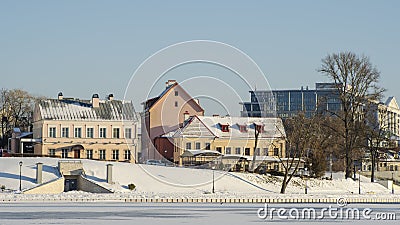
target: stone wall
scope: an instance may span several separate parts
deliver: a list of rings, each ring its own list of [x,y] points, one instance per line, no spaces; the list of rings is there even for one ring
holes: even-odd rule
[[[86,178],[82,176],[81,175],[78,179],[78,190],[79,190],[92,193],[113,193],[112,191],[94,182],[89,180]]]
[[[61,178],[44,183],[40,185],[27,190],[23,191],[24,194],[58,194],[64,192],[64,181],[65,181],[64,177],[59,177]]]
[[[58,163],[58,168],[60,173],[65,176],[66,175],[80,175],[84,173],[83,166],[82,162],[79,160],[60,160]]]

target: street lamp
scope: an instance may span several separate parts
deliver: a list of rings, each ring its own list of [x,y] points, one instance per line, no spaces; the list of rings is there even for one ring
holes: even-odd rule
[[[212,172],[213,170],[212,177],[212,193],[215,193],[215,178],[214,180],[215,176],[215,167],[212,167]]]
[[[392,172],[392,194],[394,194],[394,172]]]
[[[361,194],[361,170],[358,170],[359,174],[359,178],[358,176],[359,182],[359,194]]]
[[[333,164],[332,157],[332,152],[330,155],[330,162],[328,163],[330,163],[329,167],[330,171],[330,180],[332,180],[333,176],[332,168]]]
[[[305,172],[305,194],[308,194],[308,190],[307,175],[307,168],[304,168]]]
[[[22,184],[21,180],[22,182],[21,175],[22,167],[23,163],[21,160],[19,163],[19,173],[20,171],[19,176],[19,189],[20,193],[22,189]]]

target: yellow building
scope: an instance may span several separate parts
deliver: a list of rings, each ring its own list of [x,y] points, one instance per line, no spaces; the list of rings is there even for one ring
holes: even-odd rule
[[[41,141],[34,145],[34,155],[67,158],[81,158],[103,160],[133,162],[139,157],[139,149],[140,149],[137,131],[137,122],[132,103],[119,100],[114,100],[113,95],[109,95],[106,100],[100,100],[98,95],[94,94],[91,100],[82,100],[70,98],[66,98],[60,93],[57,99],[48,99],[42,100],[36,105],[34,113],[33,134],[34,138]]]
[[[174,145],[174,163],[185,166],[196,166],[210,163],[222,165],[223,169],[239,171],[248,169],[256,154],[256,168],[261,165],[267,166],[266,170],[281,170],[279,161],[285,157],[285,135],[283,127],[282,120],[278,118],[255,118],[245,117],[193,116],[187,120],[185,125],[181,128],[175,131],[164,135],[163,138],[167,139]],[[255,136],[256,130],[259,131],[257,147],[255,149]]]

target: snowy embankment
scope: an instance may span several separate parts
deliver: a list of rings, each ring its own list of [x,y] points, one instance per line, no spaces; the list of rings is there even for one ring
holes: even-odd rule
[[[23,161],[22,172],[22,189],[27,189],[35,186],[36,163],[43,162],[43,183],[60,177],[57,168],[59,159],[43,158],[0,158],[0,186],[5,185],[6,191],[0,193],[0,200],[66,200],[70,199],[97,200],[144,199],[164,199],[179,198],[183,199],[194,198],[202,199],[211,198],[308,198],[320,197],[329,198],[335,198],[335,196],[359,197],[358,192],[358,182],[351,179],[343,179],[343,173],[333,173],[333,180],[310,179],[307,183],[309,195],[304,195],[305,181],[299,178],[294,178],[287,189],[287,194],[283,195],[279,194],[281,183],[281,177],[243,173],[230,173],[218,171],[185,168],[143,165],[113,162],[113,177],[114,185],[106,184],[106,165],[111,163],[88,160],[82,160],[87,178],[106,187],[114,190],[115,194],[94,194],[82,192],[71,192],[54,195],[24,195],[15,193],[19,188],[19,161]],[[366,177],[361,177],[361,185],[362,195],[369,198],[374,197],[390,196],[390,190],[376,183],[370,183]],[[130,191],[127,186],[132,183],[137,187],[134,191]],[[215,193],[212,193],[213,172],[215,176]]]

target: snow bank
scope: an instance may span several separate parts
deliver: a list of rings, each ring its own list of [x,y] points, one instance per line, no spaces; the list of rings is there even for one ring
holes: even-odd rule
[[[43,195],[29,197],[41,199],[46,198],[54,199],[74,197],[107,199],[130,198],[227,198],[269,197],[273,196],[277,198],[299,196],[304,196],[305,181],[299,178],[294,178],[288,187],[286,195],[279,195],[282,178],[273,176],[244,173],[231,173],[201,169],[196,169],[135,164],[125,163],[95,161],[82,159],[85,172],[87,178],[108,188],[113,189],[116,193],[112,195],[103,195],[80,192],[72,192],[55,195]],[[8,189],[16,191],[19,187],[19,161],[23,161],[22,172],[22,189],[35,187],[36,163],[43,162],[43,181],[45,182],[59,177],[57,166],[59,159],[47,158],[0,158],[0,185],[5,185]],[[343,179],[344,173],[335,173],[332,180],[311,179],[307,181],[309,196],[320,196],[327,197],[331,196],[354,195],[358,194],[358,182],[351,179]],[[366,177],[361,177],[361,187],[363,194],[374,195],[388,195],[391,191],[376,183],[370,183]],[[106,164],[113,164],[113,184],[106,184]],[[18,195],[0,192],[0,199],[18,198],[24,199],[23,195]],[[126,187],[132,183],[136,185],[136,189],[132,192]],[[214,174],[215,188],[216,193],[211,194]]]

